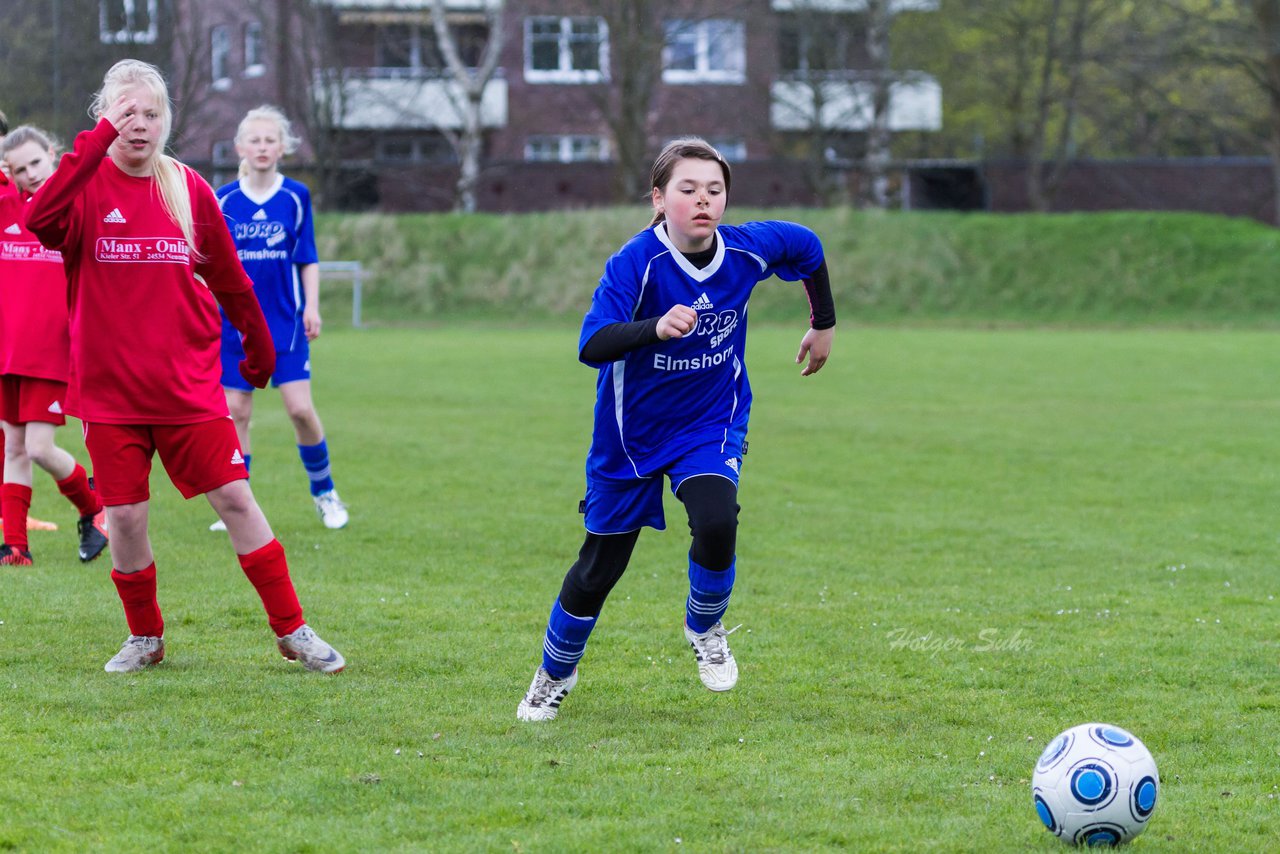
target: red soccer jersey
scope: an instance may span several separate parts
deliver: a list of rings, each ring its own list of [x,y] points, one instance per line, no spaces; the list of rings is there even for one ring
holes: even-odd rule
[[[0,170],[0,198],[9,195],[18,193],[16,187],[4,172]]]
[[[18,195],[0,195],[0,374],[12,374],[67,382],[69,358],[67,284],[60,253],[44,247],[24,225],[25,203]]]
[[[220,381],[220,316],[213,292],[246,292],[253,288],[239,261],[233,241],[209,185],[193,171],[181,166],[190,192],[198,259],[191,253],[181,231],[164,210],[154,179],[127,176],[105,155],[118,131],[103,119],[94,130],[78,134],[73,150],[28,204],[27,224],[45,246],[62,251],[69,285],[71,368],[67,407],[83,421],[122,424],[189,424],[226,416],[228,411]]]

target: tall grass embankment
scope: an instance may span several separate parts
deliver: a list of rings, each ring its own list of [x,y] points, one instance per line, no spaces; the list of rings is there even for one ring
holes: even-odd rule
[[[1280,290],[1274,283],[1280,267],[1280,231],[1254,221],[1199,214],[1136,212],[1036,215],[923,212],[878,213],[847,209],[731,209],[726,223],[766,218],[795,220],[814,229],[824,240],[839,316],[843,322],[870,323],[1101,326],[1201,326],[1265,328],[1280,325]],[[637,207],[529,214],[325,214],[318,218],[318,241],[323,259],[361,261],[365,270],[364,319],[377,324],[425,323],[478,318],[507,322],[578,319],[585,310],[608,257],[648,222],[648,210]],[[790,321],[806,312],[804,297],[775,279],[757,288],[750,307],[755,320]],[[326,290],[329,315],[345,312],[350,290],[336,277]]]

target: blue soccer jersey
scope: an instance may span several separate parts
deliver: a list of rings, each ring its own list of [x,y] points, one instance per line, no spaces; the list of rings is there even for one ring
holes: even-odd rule
[[[677,303],[692,307],[699,316],[694,332],[629,352],[620,360],[605,364],[586,362],[599,370],[592,445],[587,461],[587,475],[596,482],[654,476],[693,448],[717,441],[729,443],[745,435],[752,397],[744,362],[747,306],[755,284],[776,275],[789,282],[809,278],[823,262],[822,244],[811,229],[789,222],[766,221],[718,227],[715,256],[705,268],[696,268],[671,242],[663,223],[634,236],[607,264],[580,333],[579,350],[601,329],[612,324],[661,316]]]
[[[289,352],[306,344],[302,320],[304,296],[298,270],[300,266],[317,262],[310,195],[306,185],[279,175],[272,188],[262,195],[256,195],[243,180],[227,184],[216,191],[219,203],[235,241],[242,264],[252,280],[278,352]],[[239,344],[239,336],[223,314],[223,345]]]

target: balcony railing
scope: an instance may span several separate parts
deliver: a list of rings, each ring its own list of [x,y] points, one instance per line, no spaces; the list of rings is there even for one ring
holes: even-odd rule
[[[461,87],[448,78],[437,76],[380,77],[363,73],[380,69],[345,70],[339,80],[319,78],[315,81],[313,94],[332,111],[335,126],[352,130],[425,129],[460,129],[463,125],[462,107],[465,101]],[[481,102],[481,125],[487,128],[505,127],[508,120],[508,89],[506,80],[498,75],[487,84]]]
[[[818,73],[789,75],[774,81],[771,88],[771,124],[776,130],[801,131],[817,126],[828,130],[863,131],[871,127],[874,111],[874,98],[877,82],[874,74],[865,72]],[[888,124],[891,131],[940,130],[942,126],[941,88],[935,79],[924,73],[897,74],[889,84]]]

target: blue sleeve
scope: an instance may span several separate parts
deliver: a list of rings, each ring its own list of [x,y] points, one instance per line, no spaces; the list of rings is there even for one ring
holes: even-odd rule
[[[755,246],[768,265],[762,279],[775,275],[786,281],[796,281],[810,278],[824,262],[824,251],[820,240],[812,230],[796,223],[781,221],[760,221],[743,224],[741,230]]]
[[[301,184],[296,184],[296,191],[302,204],[301,219],[298,229],[297,239],[293,254],[293,263],[300,266],[309,264],[318,263],[318,253],[316,248],[314,232],[312,207],[308,188]]]
[[[640,252],[634,251],[637,240],[633,239],[607,262],[604,273],[593,295],[592,302],[583,322],[578,347],[579,355],[587,343],[599,330],[612,324],[636,320],[635,314],[642,294],[644,269],[639,267]],[[580,358],[585,364],[598,368],[608,363],[585,360]]]

